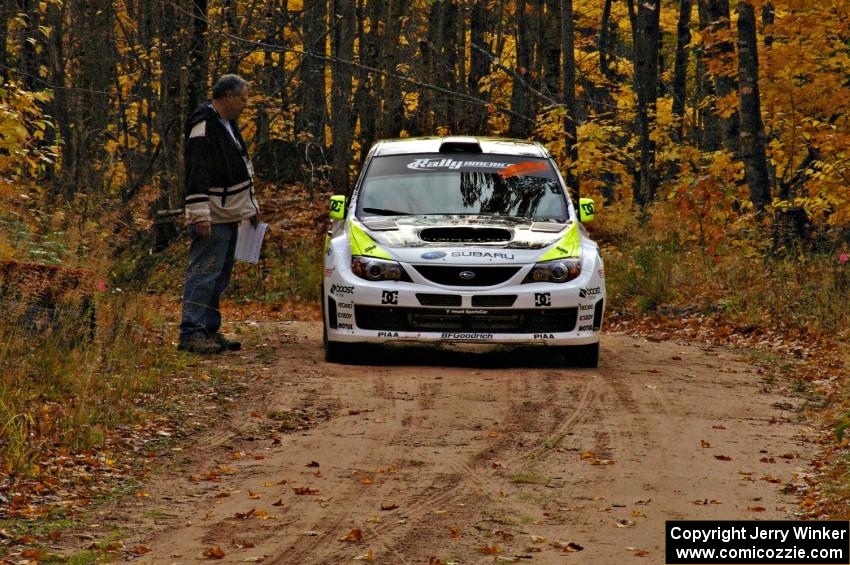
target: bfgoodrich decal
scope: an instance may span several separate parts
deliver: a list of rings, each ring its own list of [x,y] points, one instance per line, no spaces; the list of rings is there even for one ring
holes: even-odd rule
[[[489,340],[493,339],[493,334],[489,333],[476,333],[472,332],[468,333],[460,332],[443,332],[440,339],[453,340]]]

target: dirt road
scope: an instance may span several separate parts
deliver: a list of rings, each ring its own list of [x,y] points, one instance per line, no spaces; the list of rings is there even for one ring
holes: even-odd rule
[[[247,405],[233,404],[228,426],[210,432],[143,487],[150,497],[132,500],[103,519],[122,522],[131,534],[125,545],[150,548],[136,563],[196,563],[209,548],[220,547],[224,563],[325,564],[350,563],[427,564],[432,556],[444,563],[525,562],[539,564],[594,564],[663,563],[665,519],[777,519],[793,517],[794,500],[780,493],[794,473],[805,470],[811,448],[801,438],[808,431],[797,421],[796,398],[769,392],[762,376],[738,354],[724,349],[651,342],[621,335],[605,335],[599,369],[563,369],[559,359],[533,350],[441,352],[424,348],[381,351],[372,366],[326,365],[322,360],[320,324],[294,323],[269,327],[268,368]]]

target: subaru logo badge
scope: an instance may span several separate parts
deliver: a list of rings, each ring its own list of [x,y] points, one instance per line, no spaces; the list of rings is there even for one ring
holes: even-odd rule
[[[475,278],[475,273],[471,271],[462,271],[458,274],[461,279],[468,280]]]
[[[446,256],[446,252],[436,251],[422,253],[421,258],[428,260],[440,259]]]

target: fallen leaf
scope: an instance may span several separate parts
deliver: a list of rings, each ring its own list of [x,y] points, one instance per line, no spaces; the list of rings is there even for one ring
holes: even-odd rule
[[[292,487],[292,489],[296,495],[316,495],[320,493],[319,489],[315,489],[307,487]]]
[[[237,519],[245,519],[252,516],[255,512],[255,509],[252,509],[247,512],[243,513],[235,513],[234,516]]]
[[[749,511],[756,512],[762,512],[766,511],[766,508],[761,506],[755,506],[751,507],[747,507],[748,512]]]
[[[725,455],[714,455],[715,458],[722,461],[730,461],[733,459],[729,456]]]
[[[339,541],[350,542],[358,542],[362,540],[362,533],[360,529],[355,528],[350,531],[347,535],[339,539]]]
[[[253,499],[260,499],[261,497],[260,495],[250,490],[248,492],[249,497]]]
[[[231,545],[239,549],[250,548],[254,548],[255,544],[247,540],[240,540],[235,538],[231,541]]]
[[[271,519],[271,517],[267,512],[263,511],[258,511],[254,513],[254,517],[258,519],[265,520]]]
[[[305,466],[310,467],[320,467],[320,465],[319,463],[315,461],[312,461]]]
[[[646,550],[640,549],[638,549],[638,550],[634,552],[634,556],[641,557],[645,557],[650,555],[650,552]]]
[[[398,504],[392,503],[382,503],[381,506],[381,510],[386,511],[394,510],[395,509],[399,508]]]
[[[503,550],[496,546],[484,546],[479,548],[479,552],[490,555],[496,555],[502,552]]]
[[[37,560],[43,559],[43,552],[37,549],[28,548],[21,552],[21,556],[25,558]]]
[[[374,559],[374,554],[372,549],[369,549],[365,554],[355,557],[354,556],[354,560],[365,561],[373,561]]]
[[[441,560],[439,558],[431,556],[429,559],[428,565],[445,565],[445,563]]]
[[[531,535],[530,538],[533,543],[537,544],[541,544],[546,542],[546,540],[544,537],[536,535]]]
[[[58,540],[62,537],[62,532],[58,531],[53,531],[49,532],[48,537],[52,540]]]
[[[212,559],[222,559],[225,555],[225,553],[220,547],[217,546],[206,549],[203,553],[203,556]]]
[[[714,429],[723,430],[727,429],[722,424],[718,424],[711,427]]]
[[[284,503],[283,503],[282,499],[279,499],[278,501],[272,504],[272,506],[283,506]]]
[[[215,498],[224,498],[232,496],[230,494],[230,493],[225,492],[221,492],[217,494]]]
[[[770,463],[772,464],[776,462],[775,458],[773,457],[764,457],[760,459],[760,462],[765,463]]]
[[[379,523],[381,522],[381,518],[378,516],[372,516],[366,519],[367,523]]]
[[[143,546],[139,545],[141,546],[135,546],[129,550],[131,554],[132,553],[136,555],[142,555],[151,552],[151,549],[147,547]]]
[[[449,526],[449,527],[451,533],[450,538],[454,539],[458,539],[462,537],[460,528],[452,526]]]
[[[710,448],[711,446],[711,445],[708,441],[702,440],[700,440],[701,447],[704,448]]]
[[[580,458],[581,460],[596,459],[596,454],[592,451],[586,451],[581,453]]]
[[[373,481],[372,480],[368,478],[365,478],[360,480],[360,483],[364,485],[372,485],[373,483]]]
[[[312,531],[306,531],[302,533],[303,535],[312,537],[319,536],[320,534],[320,532],[310,530]]]

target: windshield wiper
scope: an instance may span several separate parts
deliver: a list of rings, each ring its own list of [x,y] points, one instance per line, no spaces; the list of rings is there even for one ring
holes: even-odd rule
[[[395,210],[378,208],[365,207],[361,210],[364,212],[380,215],[390,216],[397,215],[401,216],[412,215],[409,213]]]

